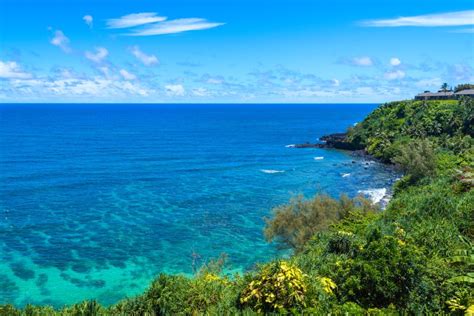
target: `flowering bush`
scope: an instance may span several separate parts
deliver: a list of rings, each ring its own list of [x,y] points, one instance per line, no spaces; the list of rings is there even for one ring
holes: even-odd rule
[[[306,290],[305,277],[299,268],[284,261],[278,261],[265,266],[247,286],[241,294],[240,299],[241,304],[252,308],[260,312],[280,311],[286,309],[293,308],[304,307],[304,301]]]

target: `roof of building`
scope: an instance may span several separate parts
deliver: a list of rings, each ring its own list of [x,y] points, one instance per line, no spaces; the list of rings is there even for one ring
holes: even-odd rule
[[[457,95],[474,95],[474,89],[464,89],[466,90],[462,90],[455,93]]]
[[[447,91],[445,92],[427,92],[421,93],[416,96],[421,97],[432,97],[447,96],[451,96],[455,94],[451,91]]]

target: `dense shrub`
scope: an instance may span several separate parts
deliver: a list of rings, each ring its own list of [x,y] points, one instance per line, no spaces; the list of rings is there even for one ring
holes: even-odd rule
[[[410,181],[415,183],[421,179],[421,178],[434,175],[436,171],[436,159],[433,146],[428,140],[415,140],[401,147],[399,153],[393,158],[393,162],[399,165],[404,173],[409,177]]]
[[[401,307],[405,307],[412,290],[419,284],[423,270],[422,266],[423,258],[422,253],[412,245],[401,239],[388,235],[381,236],[377,234],[375,238],[371,239],[367,243],[353,259],[342,262],[335,279],[339,286],[339,295],[343,300],[354,301],[365,307],[386,307],[392,304]]]
[[[360,197],[351,199],[346,196],[341,196],[339,200],[334,199],[326,195],[318,195],[313,198],[306,200],[300,196],[291,200],[289,204],[283,205],[278,207],[273,210],[273,217],[270,219],[266,219],[265,236],[268,241],[276,241],[284,248],[291,248],[297,251],[301,250],[306,243],[315,233],[326,230],[332,224],[343,219],[352,213],[358,212],[363,214],[377,210],[376,206],[372,205],[370,201]]]

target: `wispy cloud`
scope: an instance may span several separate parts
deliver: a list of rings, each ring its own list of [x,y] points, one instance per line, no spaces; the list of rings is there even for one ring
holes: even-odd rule
[[[357,66],[372,66],[373,64],[373,62],[371,58],[366,56],[362,57],[356,57],[352,59],[352,63]]]
[[[136,75],[132,74],[124,69],[121,69],[119,72],[122,77],[126,80],[130,80],[129,81],[137,79]]]
[[[11,61],[0,61],[0,78],[11,79],[23,79],[30,78],[33,76],[32,75],[21,70],[20,66],[15,62]]]
[[[133,46],[130,50],[133,55],[145,65],[148,66],[154,65],[159,63],[159,62],[158,58],[154,55],[147,55],[146,53],[142,52],[138,46]]]
[[[96,63],[99,63],[108,56],[108,51],[106,48],[100,47],[95,48],[96,52],[97,53],[93,53],[88,51],[85,52],[85,57],[90,60]]]
[[[336,63],[344,65],[356,66],[361,67],[369,67],[373,66],[376,62],[374,59],[368,56],[358,56],[354,57],[342,57],[337,60]]]
[[[420,89],[433,88],[437,88],[441,86],[443,82],[441,78],[435,77],[437,78],[422,79],[416,82],[415,84],[416,86],[422,88]]]
[[[131,36],[148,36],[170,34],[174,34],[183,32],[209,29],[224,25],[224,23],[210,22],[205,19],[201,18],[183,18],[181,19],[177,19],[154,24],[148,25],[141,29],[132,31],[131,33],[125,34]]]
[[[16,91],[18,96],[31,96],[35,98],[42,97],[54,97],[61,96],[75,100],[78,98],[86,98],[90,97],[108,99],[112,97],[121,97],[134,96],[146,97],[153,91],[130,81],[114,80],[96,77],[97,78],[88,78],[50,79],[46,78],[30,79],[15,79],[10,81],[11,87]]]
[[[203,30],[217,27],[222,25],[225,23],[211,22],[203,18],[182,18],[171,20],[167,20],[167,17],[162,16],[158,16],[156,12],[147,12],[143,13],[135,13],[112,19],[107,20],[108,29],[136,28],[128,33],[124,34],[130,36],[149,36],[179,33],[189,31]]]
[[[400,70],[396,70],[394,71],[390,71],[385,73],[384,76],[387,80],[399,80],[404,78],[406,74],[405,73],[405,72]]]
[[[68,37],[66,37],[64,33],[60,30],[56,30],[54,33],[54,37],[51,39],[50,43],[55,46],[60,47],[64,52],[68,53],[72,50],[71,49],[69,46],[70,41]]]
[[[87,24],[85,25],[88,25],[90,29],[91,28],[93,27],[93,17],[90,15],[86,15],[83,17],[83,21]]]
[[[425,27],[455,26],[474,25],[474,10],[468,10],[466,11],[448,12],[444,13],[423,15],[402,17],[391,19],[383,19],[363,21],[361,23],[362,26],[375,27],[400,27],[404,26]]]
[[[136,13],[122,16],[122,17],[107,20],[107,24],[108,28],[115,29],[126,28],[138,26],[153,23],[165,21],[168,17],[159,16],[154,12],[146,12],[144,13]]]

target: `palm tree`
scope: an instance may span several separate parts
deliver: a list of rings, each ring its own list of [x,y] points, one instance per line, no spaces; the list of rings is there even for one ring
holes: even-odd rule
[[[441,87],[441,91],[446,92],[448,91],[448,87],[449,87],[447,83],[443,83]]]

